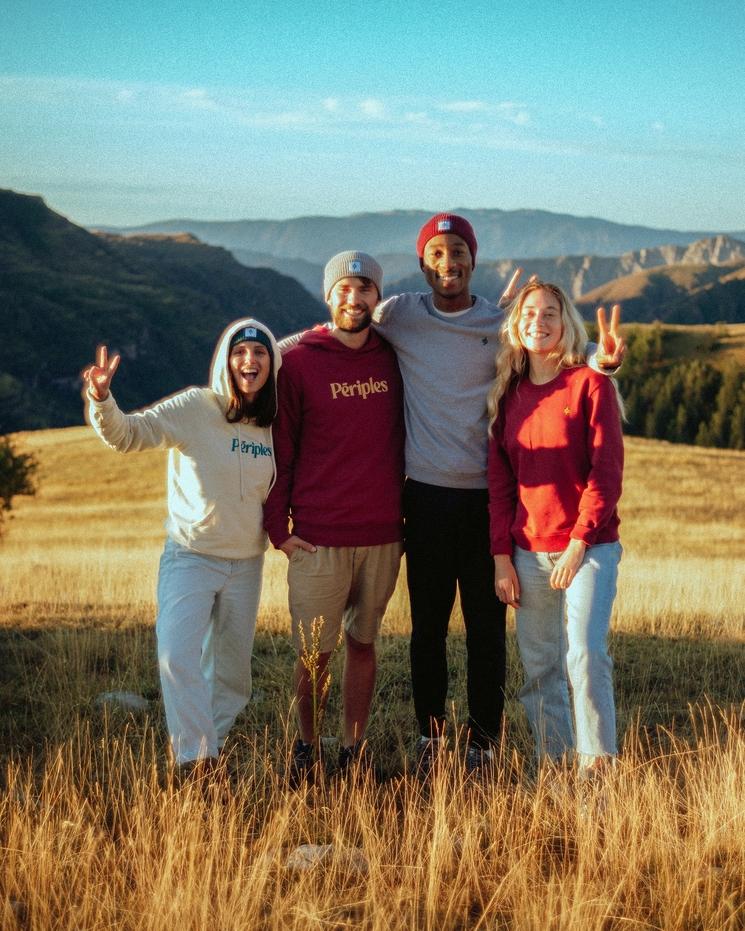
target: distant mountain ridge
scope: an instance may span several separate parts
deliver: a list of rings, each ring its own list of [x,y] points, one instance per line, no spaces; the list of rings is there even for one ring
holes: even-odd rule
[[[322,268],[331,251],[324,252],[323,261],[282,259],[262,251],[234,249],[247,265],[241,264],[225,248],[203,244],[192,230],[162,231],[126,236],[85,231],[48,208],[41,198],[0,190],[0,415],[0,432],[79,423],[82,415],[79,372],[92,359],[95,345],[102,340],[123,353],[123,363],[117,375],[116,394],[124,409],[137,408],[186,385],[204,383],[215,339],[229,320],[248,313],[263,319],[279,336],[327,318],[327,309],[294,279],[268,267],[272,261],[302,278],[312,294],[320,296]],[[547,258],[514,251],[520,258],[491,261],[480,247],[472,291],[496,300],[515,265],[566,287],[588,317],[598,303],[622,302],[625,322],[659,320],[671,323],[745,322],[745,242],[721,233],[692,241],[644,245],[617,255],[567,254]],[[339,248],[362,247],[374,252],[384,264],[387,292],[425,289],[411,240],[401,253],[396,240],[377,250],[357,239],[349,239]],[[415,232],[429,213],[397,212]],[[378,237],[391,214],[379,214]],[[478,211],[470,211],[482,244]]]
[[[82,415],[79,372],[92,359],[98,341],[122,351],[123,361],[116,378],[115,393],[124,410],[140,407],[190,384],[205,384],[214,344],[225,325],[236,317],[250,315],[263,319],[279,336],[306,327],[325,315],[325,308],[294,280],[267,269],[251,269],[240,264],[224,249],[205,245],[191,236],[143,236],[124,238],[109,234],[93,235],[50,210],[40,198],[0,190],[0,392],[0,434],[16,430],[81,423]]]
[[[473,291],[491,300],[498,299],[515,268],[522,267],[526,276],[534,274],[543,280],[559,284],[575,300],[614,280],[645,270],[682,265],[709,265],[720,268],[745,262],[745,243],[721,234],[684,245],[670,245],[628,252],[618,257],[583,255],[566,255],[554,258],[538,258],[524,257],[493,262],[478,262],[473,274],[472,283]],[[419,290],[423,287],[421,273],[417,272],[391,283],[389,292]]]
[[[721,266],[696,264],[678,264],[657,268],[647,269],[619,278],[589,292],[577,301],[577,306],[587,314],[591,313],[592,308],[601,304],[622,303],[625,320],[682,324],[745,323],[745,260]]]
[[[531,210],[511,211],[454,209],[472,221],[479,241],[478,259],[471,286],[474,292],[496,301],[516,266],[560,285],[576,300],[615,280],[648,269],[687,265],[722,265],[745,260],[745,244],[735,236],[622,225],[595,218],[584,218]],[[371,252],[381,261],[385,274],[386,294],[424,288],[414,248],[417,231],[430,215],[430,211],[394,211],[385,213],[366,213],[343,217],[303,217],[282,221],[251,220],[223,222],[172,220],[135,229],[173,233],[185,231],[231,250],[238,260],[250,266],[268,267],[297,278],[312,294],[319,294],[324,264],[332,254],[352,247]],[[682,292],[675,291],[675,311],[664,319],[702,319],[711,322],[719,318],[716,309],[718,284],[708,296],[706,309],[685,307]],[[654,319],[655,309],[641,297],[624,309],[625,319]],[[734,319],[745,319],[743,312],[733,308]],[[725,301],[731,301],[729,288]]]
[[[360,249],[375,254],[413,255],[418,230],[435,211],[408,210],[357,214],[345,217],[313,216],[281,220],[204,221],[186,219],[172,219],[134,227],[107,229],[124,235],[145,232],[190,232],[205,242],[233,250],[237,249],[324,264],[334,253],[347,249]],[[451,210],[468,218],[476,230],[482,261],[502,259],[510,256],[543,257],[584,254],[603,256],[617,256],[625,252],[668,245],[683,245],[713,235],[720,231],[682,231],[620,224],[592,217],[580,217],[537,210],[468,209],[458,207]]]

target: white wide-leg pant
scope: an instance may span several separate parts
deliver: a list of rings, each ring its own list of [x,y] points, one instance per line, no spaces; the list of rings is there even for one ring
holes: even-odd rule
[[[156,625],[159,670],[168,729],[176,762],[180,764],[202,758],[216,756],[236,718],[249,701],[251,693],[251,659],[261,587],[264,556],[234,560],[203,555],[178,544],[168,538],[161,558],[158,585],[158,614]]]

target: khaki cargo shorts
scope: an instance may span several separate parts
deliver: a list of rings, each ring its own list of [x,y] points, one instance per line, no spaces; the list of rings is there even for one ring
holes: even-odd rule
[[[320,628],[319,650],[331,653],[337,644],[343,624],[344,630],[360,643],[370,644],[378,637],[385,610],[396,584],[403,547],[401,542],[361,547],[317,547],[315,554],[298,548],[293,552],[288,565],[289,606],[292,622],[293,642],[298,653],[303,652],[303,637],[307,651],[312,649],[314,619],[324,619]]]

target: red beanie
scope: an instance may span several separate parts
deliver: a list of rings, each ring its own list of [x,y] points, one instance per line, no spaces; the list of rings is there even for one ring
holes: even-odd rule
[[[440,213],[430,218],[422,227],[417,238],[416,248],[418,257],[422,259],[427,242],[437,235],[451,233],[459,236],[468,244],[474,268],[475,266],[477,243],[474,231],[470,223],[463,217],[448,213]]]

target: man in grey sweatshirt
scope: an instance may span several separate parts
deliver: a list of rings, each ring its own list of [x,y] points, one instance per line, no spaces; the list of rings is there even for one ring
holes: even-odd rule
[[[410,652],[413,694],[420,734],[418,752],[420,771],[426,775],[435,759],[443,736],[448,678],[446,640],[450,615],[458,588],[466,630],[468,719],[467,771],[477,772],[490,761],[499,734],[504,701],[505,663],[505,607],[495,595],[493,561],[490,555],[487,480],[487,392],[493,380],[503,313],[498,306],[469,292],[478,246],[470,222],[455,214],[437,214],[424,223],[416,242],[420,266],[431,292],[402,294],[383,300],[374,313],[375,326],[396,350],[404,385],[407,478],[404,494],[405,544],[412,625]],[[609,366],[619,364],[611,346],[611,356],[602,362]]]

